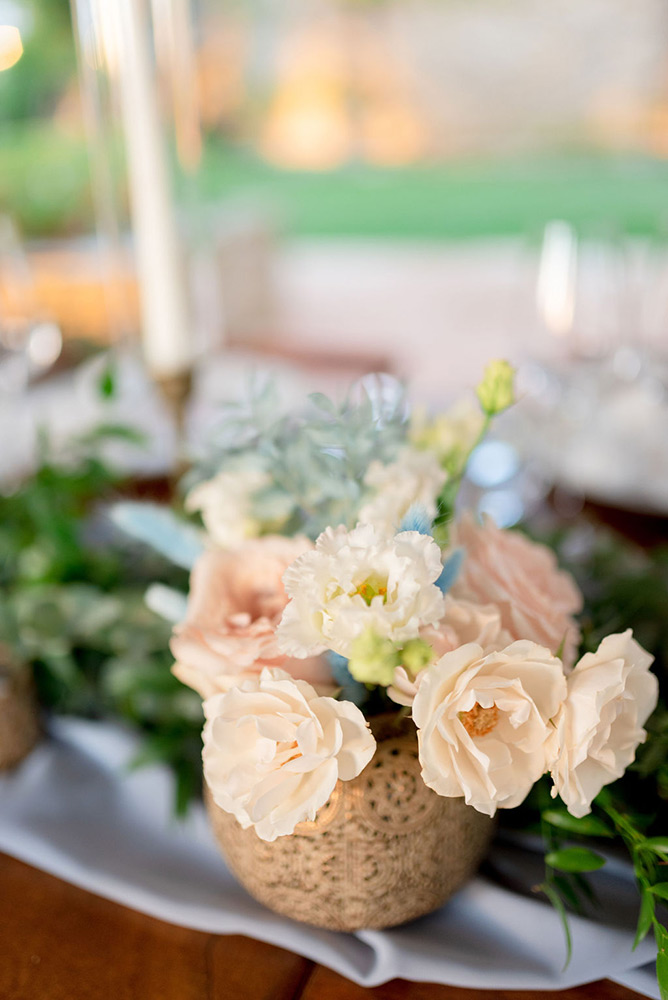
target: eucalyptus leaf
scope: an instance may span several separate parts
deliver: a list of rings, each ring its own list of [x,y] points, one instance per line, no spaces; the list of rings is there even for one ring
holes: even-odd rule
[[[187,607],[187,596],[181,592],[161,584],[152,584],[146,592],[145,599],[147,607],[166,621],[175,624],[181,621],[186,617]]]
[[[583,836],[610,837],[614,836],[613,831],[600,819],[592,815],[579,818],[573,816],[565,810],[550,809],[542,812],[542,818],[551,825],[567,832]]]
[[[583,872],[594,871],[602,867],[605,863],[605,859],[600,855],[584,847],[572,847],[549,852],[545,858],[546,864],[561,871],[568,872]]]
[[[639,917],[633,946],[633,950],[635,950],[650,930],[654,919],[655,909],[655,899],[651,892],[646,889],[642,889],[641,894],[641,900]]]
[[[657,921],[654,925],[654,929],[657,947],[657,954],[656,967],[657,979],[662,1000],[668,1000],[668,931]]]
[[[641,850],[647,850],[657,854],[662,857],[664,856],[668,856],[668,837],[662,836],[654,836],[656,837],[645,838],[640,847]]]
[[[315,407],[332,416],[336,414],[336,406],[329,398],[322,393],[318,392],[315,392],[310,394],[308,398]]]
[[[195,527],[179,519],[169,508],[152,503],[120,502],[109,509],[109,517],[120,530],[149,546],[176,565],[190,570],[204,550],[204,544],[200,533]]]

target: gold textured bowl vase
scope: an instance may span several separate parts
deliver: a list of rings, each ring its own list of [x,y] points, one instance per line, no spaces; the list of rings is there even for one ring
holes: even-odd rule
[[[315,926],[342,931],[396,926],[437,909],[476,872],[488,849],[495,827],[494,821],[466,805],[461,798],[443,798],[425,786],[421,776],[415,727],[408,723],[398,730],[395,717],[380,717],[371,722],[378,744],[374,757],[357,779],[339,783],[313,822],[300,823],[293,834],[265,843],[252,828],[244,830],[233,816],[220,809],[207,792],[207,804],[213,829],[229,868],[252,896],[274,911]]]

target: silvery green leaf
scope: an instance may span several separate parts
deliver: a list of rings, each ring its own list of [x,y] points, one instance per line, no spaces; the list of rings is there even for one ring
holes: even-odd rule
[[[176,565],[190,570],[204,549],[204,543],[200,532],[191,525],[177,518],[175,514],[167,508],[153,503],[122,502],[110,507],[109,515],[113,523],[122,531],[149,546]]]
[[[147,590],[145,596],[145,603],[150,609],[166,621],[175,624],[185,619],[187,608],[187,599],[186,595],[173,588],[158,584],[153,584]]]
[[[393,376],[387,373],[380,372],[365,375],[351,386],[349,393],[349,400],[354,401],[361,392],[365,394],[371,405],[374,418],[383,425],[391,424],[397,421],[406,422],[408,415],[408,406],[405,389],[402,383]]]
[[[320,392],[316,392],[309,395],[309,399],[314,406],[319,409],[330,415],[336,414],[336,406],[327,396]]]

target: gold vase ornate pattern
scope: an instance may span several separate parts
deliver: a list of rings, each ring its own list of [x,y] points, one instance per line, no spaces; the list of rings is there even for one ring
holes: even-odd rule
[[[232,872],[253,896],[272,910],[316,926],[342,931],[395,926],[437,909],[475,873],[487,850],[494,830],[494,821],[465,805],[463,798],[443,798],[426,787],[421,777],[415,728],[408,722],[399,731],[395,717],[372,720],[378,747],[373,759],[356,779],[338,783],[332,795],[313,822],[300,823],[293,834],[268,842],[260,840],[252,827],[244,830],[234,817],[220,809],[208,794],[207,803],[216,837]]]

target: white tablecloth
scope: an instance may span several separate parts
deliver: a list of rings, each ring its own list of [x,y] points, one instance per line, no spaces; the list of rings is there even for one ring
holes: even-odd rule
[[[172,780],[166,769],[155,767],[128,773],[125,766],[137,748],[134,738],[117,726],[63,718],[52,722],[52,733],[14,773],[0,778],[0,850],[97,894],[172,923],[213,933],[239,933],[278,945],[323,964],[367,987],[398,977],[475,988],[518,989],[560,989],[607,977],[658,999],[653,972],[653,942],[645,941],[634,954],[631,949],[637,902],[627,867],[613,860],[595,878],[601,901],[600,923],[580,917],[571,918],[575,953],[564,971],[564,942],[559,920],[549,905],[521,891],[541,880],[541,855],[515,842],[500,843],[491,854],[489,875],[478,877],[438,912],[398,929],[342,934],[314,929],[274,915],[252,899],[229,874],[218,853],[201,807],[193,808],[184,823],[172,818]]]

